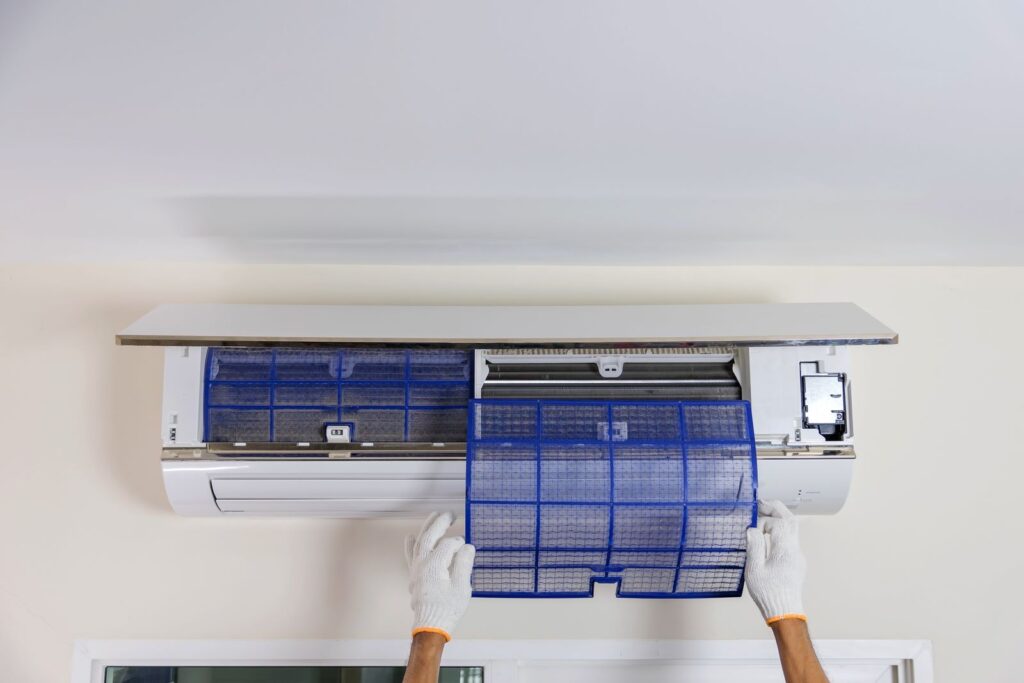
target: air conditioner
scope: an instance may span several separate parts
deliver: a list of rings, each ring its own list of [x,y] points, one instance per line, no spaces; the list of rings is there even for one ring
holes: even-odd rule
[[[847,497],[855,456],[849,349],[853,346],[897,343],[897,335],[854,304],[812,304],[580,306],[335,306],[163,305],[119,333],[118,344],[166,346],[161,434],[163,475],[170,504],[182,515],[275,515],[341,517],[418,516],[435,509],[461,510],[464,504],[466,407],[471,398],[642,401],[749,400],[756,438],[759,497],[781,499],[799,514],[830,514],[839,510]]]

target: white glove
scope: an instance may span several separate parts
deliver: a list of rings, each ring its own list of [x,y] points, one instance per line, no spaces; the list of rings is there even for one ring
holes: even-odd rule
[[[459,537],[442,538],[454,521],[453,514],[435,512],[430,515],[424,523],[418,536],[407,536],[405,544],[405,553],[410,572],[410,584],[411,604],[414,616],[412,633],[431,632],[443,635],[447,642],[451,640],[453,630],[468,606],[472,591],[470,580],[476,549]]]
[[[747,550],[746,583],[749,593],[768,624],[787,618],[807,619],[802,606],[802,588],[806,572],[806,561],[799,547],[798,528],[797,520],[780,500],[759,503],[758,507],[762,529],[753,528],[747,529]]]

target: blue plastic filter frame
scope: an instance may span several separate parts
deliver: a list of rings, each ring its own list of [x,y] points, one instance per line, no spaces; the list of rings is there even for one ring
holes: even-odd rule
[[[204,374],[204,440],[208,442],[323,442],[325,424],[349,424],[353,442],[461,442],[465,439],[467,403],[471,395],[471,354],[461,350],[369,348],[351,349],[215,347],[208,349]]]
[[[742,594],[747,528],[756,524],[756,453],[750,407],[747,401],[673,402],[613,402],[522,400],[475,400],[470,403],[467,445],[466,534],[477,549],[473,575],[475,597],[593,597],[594,583],[617,583],[617,597],[652,598],[732,597]]]

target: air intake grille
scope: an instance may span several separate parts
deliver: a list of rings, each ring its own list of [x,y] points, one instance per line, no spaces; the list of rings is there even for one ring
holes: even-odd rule
[[[351,424],[354,442],[463,442],[466,429],[466,404],[470,397],[470,354],[460,350],[347,349],[331,350],[300,348],[209,348],[205,373],[204,429],[206,442],[237,442],[324,443],[324,425],[331,423]]]

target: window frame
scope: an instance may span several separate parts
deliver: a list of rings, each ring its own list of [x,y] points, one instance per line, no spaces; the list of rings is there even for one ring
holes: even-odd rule
[[[405,666],[410,641],[401,640],[77,640],[74,647],[71,683],[103,683],[106,666]],[[461,639],[447,645],[443,663],[447,666],[483,666],[485,683],[518,683],[520,670],[540,666],[563,666],[570,663],[674,662],[720,669],[725,663],[768,664],[778,661],[774,640],[484,640]],[[932,644],[927,640],[815,640],[815,647],[826,668],[853,665],[878,669],[879,680],[893,680],[899,683],[933,683]]]

